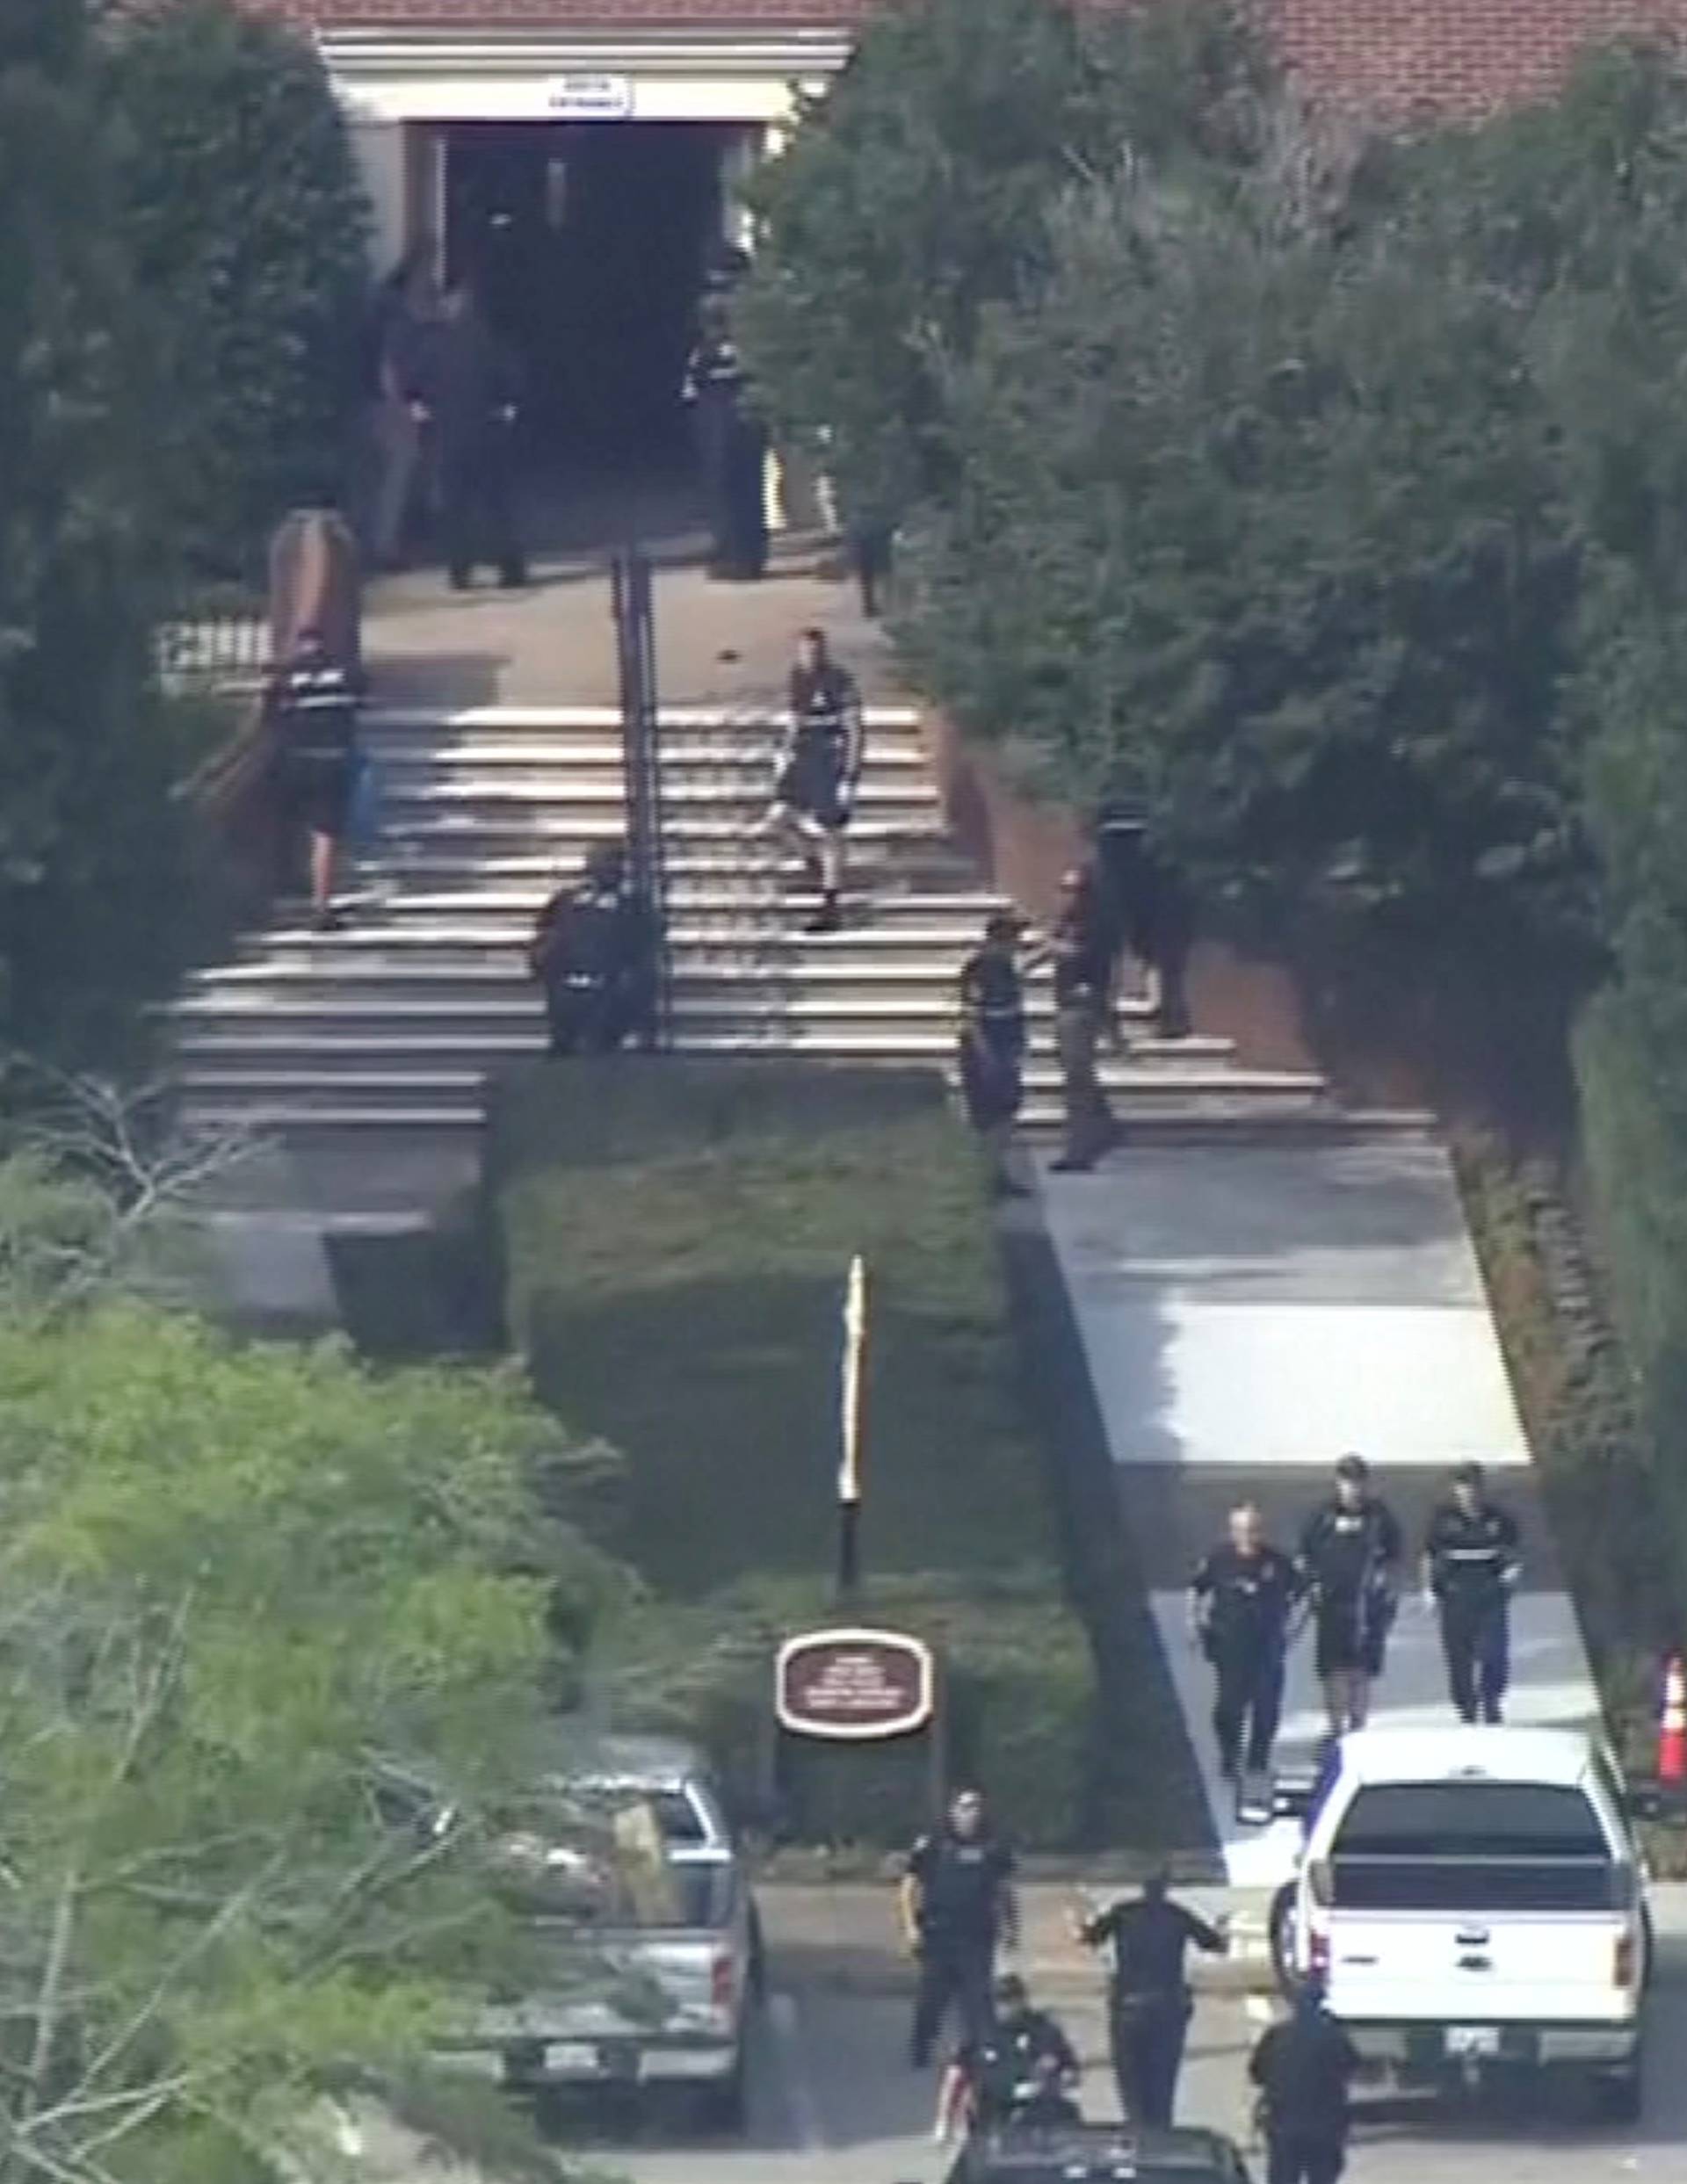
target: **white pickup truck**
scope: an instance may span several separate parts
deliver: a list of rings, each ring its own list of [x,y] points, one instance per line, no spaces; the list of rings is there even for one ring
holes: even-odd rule
[[[1613,2120],[1635,2120],[1640,2112],[1644,2006],[1652,1947],[1643,1862],[1631,1824],[1649,1801],[1626,1789],[1602,1739],[1581,1731],[1488,1727],[1372,1730],[1347,1736],[1315,1784],[1278,1785],[1278,1812],[1301,1814],[1307,1828],[1298,1871],[1273,1907],[1273,1940],[1285,1983],[1315,1978],[1364,2058],[1409,2083],[1478,2078],[1505,2069],[1574,2072],[1596,2089]]]

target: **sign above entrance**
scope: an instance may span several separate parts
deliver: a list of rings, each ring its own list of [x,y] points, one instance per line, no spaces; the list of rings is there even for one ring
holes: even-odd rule
[[[550,77],[546,83],[546,102],[548,113],[560,119],[626,119],[632,115],[634,105],[632,80],[626,76],[582,73]]]
[[[935,1697],[933,1658],[930,1647],[916,1638],[885,1631],[844,1628],[812,1632],[789,1639],[780,1647],[776,1667],[776,1700],[778,1720],[786,1730],[806,1736],[851,1740],[897,1737],[922,1728],[931,1717]]]

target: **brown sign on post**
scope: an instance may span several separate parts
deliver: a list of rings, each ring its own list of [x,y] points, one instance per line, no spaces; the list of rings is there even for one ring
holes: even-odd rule
[[[935,1670],[930,1647],[915,1638],[880,1630],[839,1627],[793,1637],[780,1646],[776,1665],[776,1708],[781,1727],[799,1735],[844,1740],[864,1740],[897,1737],[922,1728],[931,1719],[935,1700]]]

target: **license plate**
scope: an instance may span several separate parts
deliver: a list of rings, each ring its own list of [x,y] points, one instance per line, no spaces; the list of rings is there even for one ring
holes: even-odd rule
[[[1444,2037],[1445,2050],[1449,2056],[1470,2058],[1494,2057],[1499,2054],[1501,2043],[1499,2029],[1492,2027],[1456,2026],[1446,2028]]]
[[[553,2072],[568,2074],[594,2075],[598,2069],[598,2053],[596,2045],[589,2043],[564,2042],[549,2044],[547,2054],[547,2067]]]

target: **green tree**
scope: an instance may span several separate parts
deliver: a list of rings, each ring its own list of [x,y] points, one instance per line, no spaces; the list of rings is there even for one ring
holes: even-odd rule
[[[826,95],[807,104],[786,150],[759,177],[753,199],[764,228],[741,315],[747,351],[778,425],[796,440],[822,448],[847,498],[894,517],[941,474],[944,362],[969,351],[983,310],[1034,284],[1046,258],[1046,213],[1052,197],[1077,175],[1104,170],[1139,147],[1180,160],[1190,145],[1219,162],[1243,155],[1256,119],[1255,93],[1265,73],[1255,46],[1213,5],[1162,5],[1108,20],[1049,0],[909,0],[873,14],[845,71]]]
[[[123,252],[83,11],[75,0],[41,0],[6,13],[0,36],[0,1039],[74,1044],[109,1027],[112,1014],[172,961],[185,848],[151,685],[149,634],[159,540],[146,468],[155,377]]]
[[[260,568],[271,530],[292,505],[337,498],[348,471],[365,295],[367,214],[344,119],[315,48],[293,28],[272,16],[217,0],[176,0],[134,11],[113,35],[110,92],[120,130],[123,237],[144,290],[154,300],[172,397],[158,448],[174,526],[192,568],[212,576],[250,575]]]
[[[453,1369],[371,1375],[335,1343],[312,1349],[230,1341],[191,1318],[108,1291],[86,1302],[6,1288],[0,1313],[1,1712],[8,1758],[0,1845],[0,2178],[224,2183],[329,2173],[317,2130],[323,2098],[363,2093],[414,2101],[466,2136],[497,2126],[467,2094],[432,2092],[427,2056],[465,1988],[520,1971],[525,1942],[489,1889],[486,1862],[393,1827],[379,1800],[382,1755],[424,1762],[476,1804],[517,1776],[561,1623],[586,1629],[620,1592],[619,1573],[534,1502],[536,1470],[562,1475],[579,1454],[511,1375]],[[18,1182],[0,1161],[9,1231],[30,1225],[69,1251],[91,1222],[83,1189],[55,1210],[39,1165]]]

